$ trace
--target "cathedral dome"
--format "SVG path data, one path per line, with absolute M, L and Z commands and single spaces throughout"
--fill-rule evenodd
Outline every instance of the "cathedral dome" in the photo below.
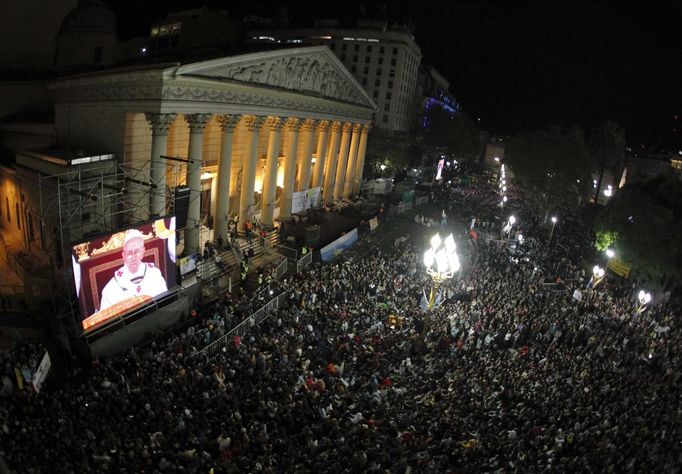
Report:
M 100 0 L 81 0 L 75 8 L 69 12 L 62 22 L 59 31 L 58 36 L 68 35 L 74 33 L 102 33 L 116 35 L 116 19 L 114 13 Z

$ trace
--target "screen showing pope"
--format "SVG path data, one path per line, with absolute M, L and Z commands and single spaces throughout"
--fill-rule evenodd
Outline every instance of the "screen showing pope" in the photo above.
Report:
M 133 229 L 126 231 L 122 252 L 123 265 L 115 271 L 114 275 L 102 289 L 100 311 L 134 296 L 146 296 L 153 297 L 167 291 L 167 284 L 160 270 L 152 263 L 142 261 L 145 251 L 144 235 L 139 230 Z

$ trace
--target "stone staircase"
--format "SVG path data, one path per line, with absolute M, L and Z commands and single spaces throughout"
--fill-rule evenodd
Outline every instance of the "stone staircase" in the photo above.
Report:
M 280 245 L 280 236 L 278 232 L 269 232 L 265 238 L 254 236 L 250 242 L 244 237 L 237 238 L 234 246 L 230 245 L 224 244 L 222 249 L 218 249 L 214 242 L 214 247 L 219 254 L 222 264 L 222 269 L 215 261 L 214 257 L 210 257 L 205 260 L 201 260 L 197 265 L 197 278 L 206 283 L 215 282 L 221 278 L 232 276 L 234 285 L 239 282 L 239 264 L 243 259 L 246 252 L 249 256 L 249 277 L 257 273 L 250 270 L 260 267 L 259 263 L 277 252 L 278 245 Z

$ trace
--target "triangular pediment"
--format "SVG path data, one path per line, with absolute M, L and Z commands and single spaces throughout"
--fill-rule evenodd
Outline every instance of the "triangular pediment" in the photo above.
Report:
M 174 79 L 189 78 L 198 78 L 240 82 L 251 85 L 256 84 L 298 92 L 359 105 L 375 109 L 375 104 L 362 87 L 334 54 L 325 45 L 254 53 L 227 57 L 183 65 L 173 70 Z

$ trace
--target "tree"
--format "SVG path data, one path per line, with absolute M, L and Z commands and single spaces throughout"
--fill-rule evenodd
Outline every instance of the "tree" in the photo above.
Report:
M 669 278 L 679 282 L 682 275 L 682 184 L 673 177 L 660 177 L 645 183 L 629 185 L 620 190 L 610 201 L 598 217 L 595 227 L 597 233 L 607 231 L 617 233 L 616 249 L 620 258 L 632 267 L 631 273 L 634 277 L 642 280 L 653 289 L 662 287 Z
M 381 165 L 383 165 L 388 169 L 387 174 L 394 174 L 410 166 L 412 157 L 410 142 L 403 138 L 390 138 L 381 136 L 377 134 L 371 134 L 368 140 L 365 163 L 373 172 L 374 176 L 380 175 Z
M 458 159 L 467 160 L 475 160 L 478 156 L 480 151 L 479 134 L 476 126 L 469 116 L 463 113 L 452 113 L 439 107 L 436 107 L 428 113 L 428 128 L 424 133 L 424 143 L 432 147 L 446 147 L 448 154 Z
M 589 182 L 592 164 L 582 131 L 575 126 L 565 131 L 558 127 L 553 127 L 549 129 L 533 132 L 521 132 L 511 139 L 505 152 L 505 161 L 509 166 L 515 182 L 535 197 L 546 212 L 560 203 L 577 205 L 582 194 Z
M 594 129 L 589 141 L 589 146 L 595 162 L 598 165 L 599 175 L 593 202 L 597 202 L 601 189 L 604 172 L 609 171 L 613 174 L 614 179 L 618 180 L 624 166 L 625 148 L 625 133 L 616 123 L 609 120 L 606 120 Z

